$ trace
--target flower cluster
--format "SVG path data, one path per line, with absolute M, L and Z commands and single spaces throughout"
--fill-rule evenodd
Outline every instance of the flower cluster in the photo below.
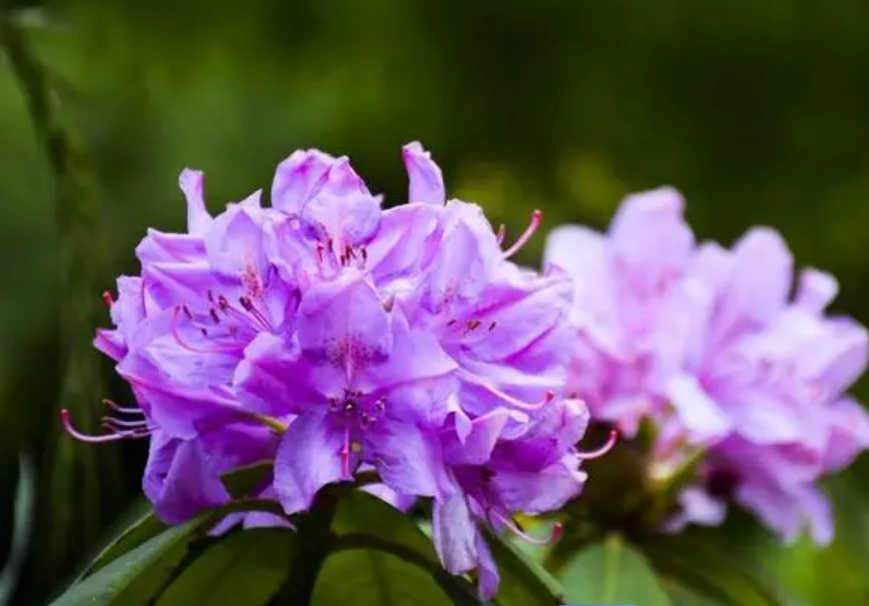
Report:
M 410 182 L 408 203 L 384 210 L 344 157 L 334 158 L 317 150 L 297 151 L 278 166 L 271 189 L 271 207 L 262 207 L 258 191 L 212 218 L 205 206 L 202 173 L 185 169 L 179 181 L 187 200 L 187 234 L 150 231 L 135 251 L 142 267 L 140 276 L 119 278 L 117 300 L 105 294 L 116 329 L 98 331 L 94 344 L 117 362 L 117 372 L 131 385 L 138 407 L 109 404 L 117 414 L 105 417 L 106 436 L 86 436 L 75 430 L 64 410 L 63 421 L 74 436 L 91 441 L 150 437 L 150 451 L 142 487 L 161 517 L 173 523 L 229 499 L 220 474 L 255 461 L 274 460 L 273 474 L 258 494 L 278 500 L 287 514 L 306 511 L 323 485 L 353 480 L 358 471 L 375 470 L 383 484 L 371 490 L 399 505 L 421 496 L 433 498 L 433 540 L 444 566 L 454 574 L 477 568 L 481 594 L 490 597 L 497 589 L 498 574 L 479 526 L 520 531 L 511 518 L 517 512 L 533 514 L 555 509 L 580 492 L 584 477 L 577 445 L 589 418 L 582 402 L 564 396 L 565 369 L 574 338 L 568 324 L 570 280 L 563 272 L 535 273 L 508 260 L 538 227 L 539 211 L 515 244 L 502 251 L 503 230 L 496 234 L 477 205 L 447 199 L 440 169 L 417 142 L 402 150 Z M 250 526 L 286 523 L 281 517 L 262 513 L 232 518 Z
M 577 225 L 555 229 L 547 242 L 546 261 L 572 274 L 574 287 L 572 320 L 578 335 L 571 363 L 570 389 L 585 399 L 594 418 L 614 424 L 631 437 L 644 417 L 652 420 L 658 432 L 653 455 L 658 472 L 676 469 L 692 453 L 704 454 L 694 482 L 680 496 L 681 511 L 668 525 L 677 529 L 687 522 L 721 523 L 727 497 L 754 511 L 765 523 L 790 540 L 807 522 L 817 543 L 828 543 L 833 533 L 829 505 L 814 483 L 824 473 L 844 466 L 861 450 L 869 447 L 869 419 L 860 406 L 842 393 L 855 381 L 866 365 L 867 335 L 864 328 L 849 318 L 824 315 L 838 288 L 834 277 L 816 270 L 804 270 L 792 297 L 792 258 L 780 235 L 767 228 L 753 228 L 729 250 L 714 243 L 697 243 L 682 216 L 683 200 L 675 190 L 664 188 L 627 197 L 605 235 Z

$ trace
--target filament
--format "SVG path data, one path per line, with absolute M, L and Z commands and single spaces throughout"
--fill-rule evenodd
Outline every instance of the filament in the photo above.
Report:
M 533 211 L 529 224 L 525 230 L 511 247 L 503 253 L 503 258 L 505 259 L 509 258 L 521 249 L 527 242 L 535 232 L 541 222 L 542 212 L 538 209 Z
M 505 526 L 513 532 L 519 537 L 529 543 L 536 545 L 545 545 L 553 543 L 561 537 L 563 530 L 563 525 L 559 522 L 554 522 L 550 535 L 545 538 L 539 538 L 533 537 L 524 532 L 514 521 L 504 516 L 495 510 L 491 510 L 489 515 L 492 515 Z
M 609 433 L 607 441 L 602 446 L 595 450 L 586 452 L 581 451 L 577 452 L 578 457 L 584 460 L 597 458 L 603 456 L 613 448 L 618 440 L 619 434 L 616 429 L 611 429 Z
M 457 373 L 460 377 L 471 383 L 479 386 L 508 403 L 520 409 L 528 411 L 533 411 L 538 410 L 548 404 L 555 398 L 555 394 L 551 391 L 547 391 L 540 402 L 532 403 L 525 402 L 514 397 L 504 392 L 481 378 L 462 368 L 458 368 Z

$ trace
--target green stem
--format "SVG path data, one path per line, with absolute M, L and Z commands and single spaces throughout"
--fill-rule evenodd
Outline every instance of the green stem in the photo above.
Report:
M 289 574 L 281 591 L 271 602 L 269 606 L 304 606 L 311 603 L 316 579 L 323 564 L 330 551 L 332 541 L 331 526 L 337 507 L 338 497 L 331 490 L 323 489 L 318 495 L 308 513 L 295 519 L 298 546 L 295 554 L 290 563 Z

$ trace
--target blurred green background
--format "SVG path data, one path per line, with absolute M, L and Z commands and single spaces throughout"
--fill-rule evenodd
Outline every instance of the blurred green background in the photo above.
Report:
M 782 231 L 800 264 L 832 270 L 843 286 L 835 308 L 869 323 L 869 5 L 859 0 L 824 3 L 739 0 L 727 3 L 629 0 L 605 2 L 350 2 L 109 2 L 91 1 L 5 6 L 3 16 L 36 65 L 52 116 L 48 130 L 35 129 L 13 64 L 0 54 L 0 384 L 0 551 L 8 556 L 21 451 L 34 463 L 37 491 L 16 604 L 38 604 L 66 580 L 138 497 L 145 444 L 79 445 L 60 435 L 56 410 L 68 405 L 82 426 L 98 418 L 102 395 L 128 402 L 130 395 L 88 341 L 96 323 L 106 321 L 99 297 L 117 274 L 138 271 L 132 250 L 147 228 L 182 229 L 185 215 L 176 175 L 185 165 L 205 170 L 210 208 L 269 185 L 274 166 L 295 148 L 316 146 L 335 154 L 348 154 L 373 190 L 398 203 L 407 192 L 399 146 L 412 139 L 422 140 L 443 168 L 450 194 L 484 204 L 494 224 L 505 222 L 511 234 L 522 230 L 533 207 L 544 208 L 545 228 L 567 220 L 604 226 L 624 193 L 668 183 L 680 187 L 688 201 L 687 214 L 699 237 L 730 242 L 753 223 L 772 224 Z M 869 457 L 864 455 L 849 471 L 826 483 L 835 498 L 838 532 L 834 546 L 818 552 L 804 540 L 786 549 L 745 519 L 732 520 L 727 530 L 751 564 L 781 582 L 799 604 L 869 604 Z M 540 236 L 524 252 L 524 262 L 535 263 L 543 242 Z M 869 401 L 869 380 L 855 390 Z

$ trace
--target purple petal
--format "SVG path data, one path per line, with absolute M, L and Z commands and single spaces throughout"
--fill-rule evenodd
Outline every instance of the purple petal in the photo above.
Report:
M 349 380 L 354 376 L 356 369 L 385 359 L 391 351 L 393 343 L 390 319 L 374 288 L 361 274 L 351 271 L 345 271 L 336 279 L 315 284 L 304 296 L 299 307 L 298 330 L 299 342 L 303 350 L 320 356 L 333 365 L 346 371 Z
M 475 544 L 478 555 L 478 565 L 477 569 L 478 579 L 478 593 L 481 600 L 487 601 L 494 597 L 498 590 L 500 579 L 497 566 L 486 542 L 481 533 L 477 532 L 475 539 Z
M 696 377 L 685 374 L 673 376 L 669 381 L 667 395 L 670 402 L 676 410 L 685 428 L 692 433 L 692 437 L 702 443 L 722 437 L 732 429 L 729 419 L 719 405 L 703 390 Z
M 838 293 L 838 282 L 832 274 L 813 269 L 806 269 L 801 272 L 795 303 L 811 312 L 820 313 L 831 303 Z
M 789 250 L 779 234 L 769 228 L 754 228 L 739 240 L 733 250 L 733 264 L 730 282 L 721 302 L 716 323 L 719 338 L 753 329 L 770 321 L 784 306 L 791 286 L 793 263 Z
M 487 414 L 476 418 L 470 423 L 470 430 L 463 439 L 454 429 L 447 429 L 442 436 L 442 441 L 445 459 L 452 465 L 461 464 L 478 465 L 486 463 L 489 459 L 492 451 L 501 435 L 502 430 L 510 415 L 506 409 L 497 409 Z
M 400 494 L 435 497 L 439 498 L 450 489 L 450 483 L 447 477 L 437 437 L 433 430 L 425 430 L 410 424 L 382 420 L 365 434 L 367 441 L 364 448 L 371 451 L 371 456 L 379 474 L 384 483 Z
M 432 204 L 441 205 L 445 203 L 446 195 L 441 170 L 431 158 L 430 152 L 424 150 L 420 142 L 410 142 L 403 147 L 402 154 L 409 180 L 409 189 L 408 202 L 423 202 Z
M 864 449 L 869 449 L 869 415 L 859 403 L 849 398 L 844 398 L 828 406 L 826 414 L 829 420 L 830 429 L 825 452 L 824 469 L 830 471 L 834 471 L 846 466 Z
M 291 423 L 282 439 L 275 458 L 274 475 L 274 485 L 279 501 L 288 515 L 309 509 L 317 492 L 325 485 L 345 479 L 342 471 L 341 452 L 345 444 L 344 431 L 332 425 L 328 417 L 314 413 L 300 415 Z
M 453 574 L 459 574 L 472 569 L 477 565 L 478 554 L 475 541 L 478 530 L 472 518 L 463 494 L 457 493 L 445 500 L 435 500 L 433 504 L 432 525 L 432 536 L 436 551 L 445 569 Z
M 298 347 L 286 342 L 284 338 L 268 333 L 260 333 L 247 347 L 234 375 L 233 384 L 239 398 L 249 409 L 266 414 L 278 416 L 301 413 L 324 406 L 329 398 L 342 395 L 337 387 L 343 384 L 343 371 L 331 365 L 314 364 L 304 357 Z
M 196 235 L 204 234 L 210 227 L 212 220 L 206 209 L 204 199 L 204 176 L 202 172 L 185 168 L 179 175 L 179 185 L 187 200 L 187 217 L 188 233 Z
M 585 473 L 576 470 L 576 462 L 569 457 L 540 471 L 517 471 L 499 470 L 495 473 L 490 482 L 492 490 L 498 495 L 499 502 L 509 511 L 521 511 L 532 515 L 558 509 L 580 492 L 585 479 Z
M 315 149 L 296 151 L 278 165 L 274 178 L 271 191 L 271 202 L 273 207 L 286 213 L 299 215 L 305 203 L 317 193 L 327 179 L 329 171 L 336 161 L 334 157 Z
M 209 466 L 209 458 L 203 450 L 200 443 L 194 439 L 186 441 L 168 437 L 160 431 L 152 436 L 148 459 L 143 479 L 143 490 L 151 501 L 158 516 L 168 523 L 180 523 L 204 509 L 216 506 L 228 501 L 230 497 L 220 480 L 219 474 Z

